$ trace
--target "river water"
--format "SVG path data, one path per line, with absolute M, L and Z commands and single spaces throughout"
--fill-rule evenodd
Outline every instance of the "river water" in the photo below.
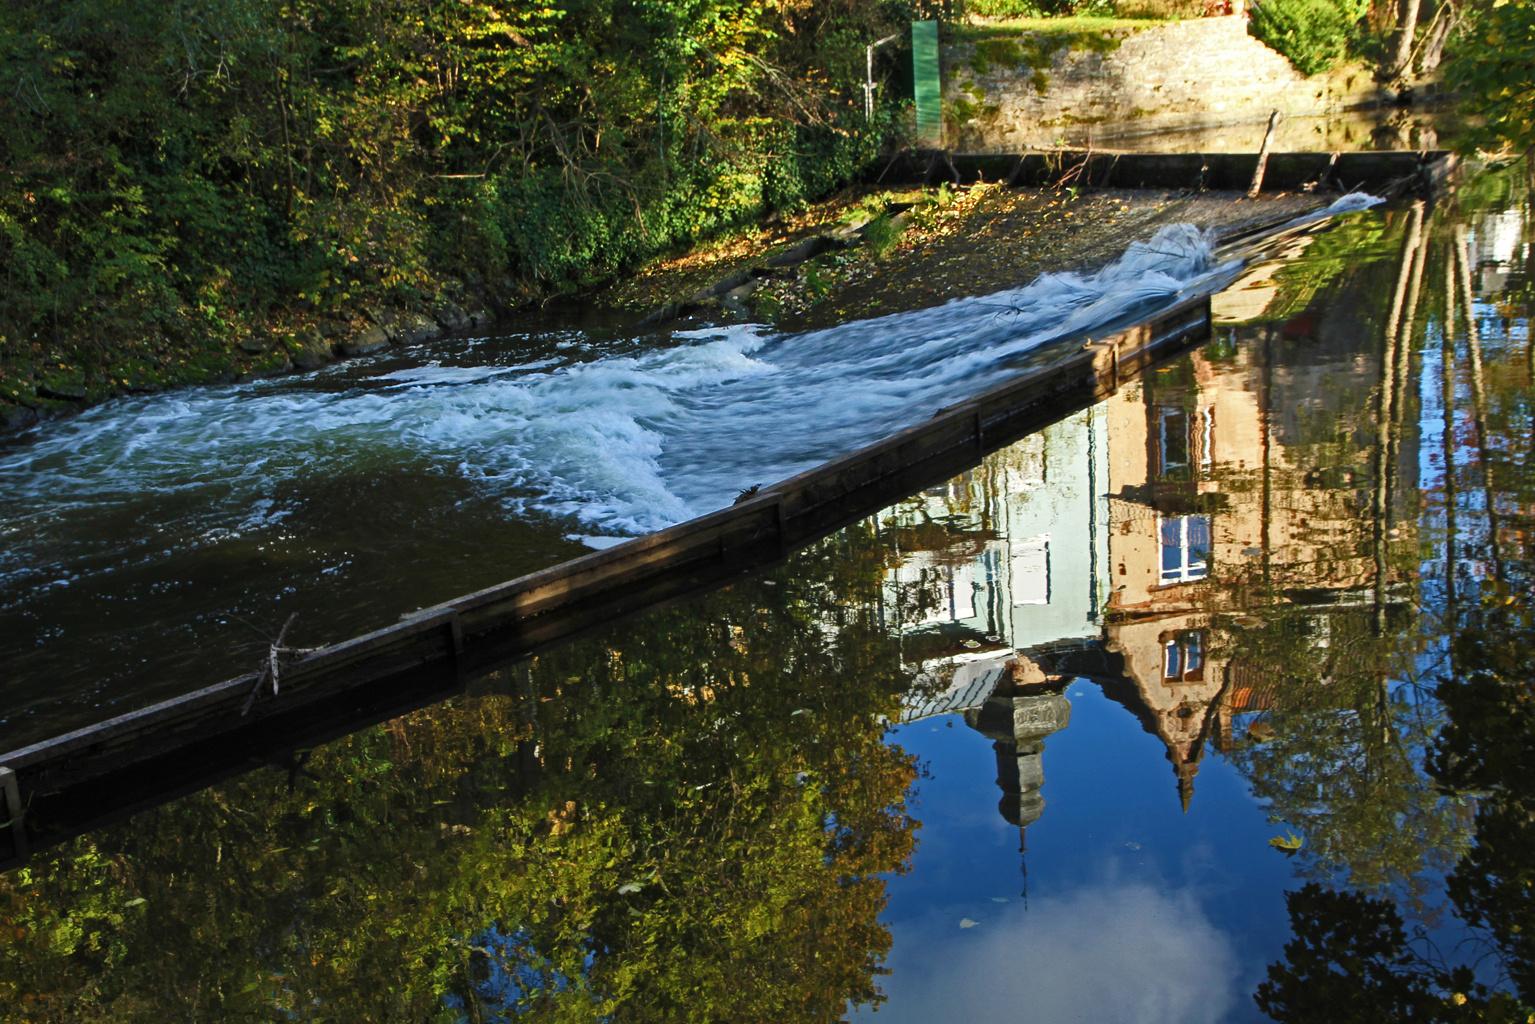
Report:
M 288 614 L 299 615 L 289 642 L 312 647 L 380 627 L 411 611 L 727 505 L 746 487 L 775 482 L 871 443 L 1005 378 L 1065 336 L 1137 315 L 1229 278 L 1236 265 L 1215 260 L 1209 236 L 1187 225 L 1168 225 L 1095 274 L 1047 274 L 1024 288 L 820 331 L 781 335 L 754 325 L 655 333 L 563 330 L 540 321 L 296 377 L 114 402 L 0 445 L 0 654 L 10 673 L 0 724 L 0 750 L 228 678 L 256 663 Z
M 1480 177 L 1430 207 L 1401 204 L 1348 215 L 1257 266 L 1222 268 L 1185 232 L 1136 303 L 1165 299 L 1201 275 L 1227 274 L 1214 341 L 1113 396 L 798 554 L 772 572 L 502 671 L 460 698 L 365 731 L 39 855 L 0 881 L 0 1000 L 34 1019 L 687 1020 L 884 1020 L 1212 1022 L 1524 1018 L 1534 995 L 1530 758 L 1531 383 L 1528 170 Z M 1026 295 L 787 339 L 742 329 L 650 341 L 549 331 L 517 342 L 473 339 L 367 367 L 144 404 L 138 426 L 86 416 L 8 450 L 11 621 L 49 623 L 78 648 L 115 614 L 108 598 L 57 623 L 36 569 L 47 551 L 72 570 L 58 591 L 177 560 L 199 528 L 232 575 L 251 563 L 309 587 L 319 565 L 375 591 L 357 619 L 427 602 L 614 537 L 728 503 L 740 486 L 771 480 L 963 397 L 1039 347 L 1058 323 L 1017 330 Z M 306 510 L 315 499 L 337 502 L 356 529 L 325 534 Z M 138 537 L 159 523 L 170 539 L 93 549 L 99 527 Z M 118 477 L 70 462 L 65 436 L 86 440 Z M 817 409 L 823 430 L 779 438 L 793 410 Z M 416 560 L 448 566 L 387 586 L 388 570 Z M 195 620 L 199 589 L 159 606 Z M 145 626 L 145 659 L 179 642 Z M 441 498 L 429 523 L 409 525 L 410 509 Z M 69 669 L 49 669 L 67 705 Z

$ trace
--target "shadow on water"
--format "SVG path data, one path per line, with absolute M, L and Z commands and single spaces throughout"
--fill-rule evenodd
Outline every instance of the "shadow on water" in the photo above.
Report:
M 1530 581 L 1532 372 L 1528 171 L 1478 178 L 1442 203 L 1361 214 L 1244 273 L 1217 301 L 1218 339 L 1141 382 L 798 554 L 778 570 L 501 671 L 465 695 L 338 740 L 46 852 L 0 880 L 0 1001 L 32 1020 L 207 1018 L 385 1020 L 830 1020 L 881 1004 L 879 1019 L 1237 1021 L 1525 1020 L 1535 996 L 1532 956 L 1529 667 L 1535 660 Z

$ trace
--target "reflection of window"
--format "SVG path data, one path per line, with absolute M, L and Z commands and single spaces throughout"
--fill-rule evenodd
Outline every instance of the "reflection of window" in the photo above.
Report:
M 1199 455 L 1200 466 L 1209 469 L 1213 464 L 1213 454 L 1214 440 L 1213 435 L 1215 411 L 1213 406 L 1203 411 L 1199 418 L 1201 423 L 1202 432 Z
M 1202 681 L 1204 664 L 1204 637 L 1202 632 L 1184 632 L 1164 638 L 1164 681 Z
M 1201 579 L 1207 576 L 1211 542 L 1210 518 L 1204 515 L 1192 515 L 1162 520 L 1160 529 L 1162 554 L 1161 582 L 1167 584 Z
M 1187 466 L 1189 461 L 1189 437 L 1187 413 L 1183 409 L 1163 408 L 1159 410 L 1159 445 L 1160 471 L 1164 473 Z
M 1045 605 L 1049 603 L 1050 594 L 1049 553 L 1049 534 L 1011 542 L 1010 556 L 1012 573 L 1011 586 L 1012 604 L 1017 605 Z
M 1172 475 L 1186 469 L 1196 460 L 1201 467 L 1208 468 L 1213 465 L 1213 447 L 1214 411 L 1213 407 L 1192 414 L 1181 408 L 1164 407 L 1157 410 L 1157 464 L 1155 468 L 1158 475 Z

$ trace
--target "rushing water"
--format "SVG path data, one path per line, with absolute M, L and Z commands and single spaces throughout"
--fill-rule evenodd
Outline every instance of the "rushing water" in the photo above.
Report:
M 801 1021 L 864 1017 L 880 998 L 879 1020 L 1192 1022 L 1525 1019 L 1535 1001 L 1531 747 L 1535 611 L 1529 596 L 1534 499 L 1528 178 L 1524 170 L 1480 179 L 1436 207 L 1401 206 L 1357 215 L 1242 273 L 1216 303 L 1218 339 L 1108 399 L 793 557 L 781 569 L 508 669 L 467 696 L 360 733 L 48 852 L 0 881 L 0 1006 L 23 1006 L 26 1019 Z
M 225 678 L 249 666 L 288 613 L 300 615 L 292 640 L 313 646 L 375 628 L 407 611 L 532 571 L 621 537 L 660 528 L 728 504 L 741 489 L 782 479 L 872 442 L 1016 372 L 1019 361 L 1085 329 L 1115 323 L 1230 279 L 1237 264 L 1214 260 L 1210 238 L 1188 225 L 1171 225 L 1095 274 L 1047 274 L 1026 287 L 929 309 L 794 335 L 741 326 L 630 337 L 551 331 L 466 339 L 309 376 L 121 401 L 39 429 L 0 448 L 0 654 L 10 670 L 6 705 L 0 712 L 0 749 Z

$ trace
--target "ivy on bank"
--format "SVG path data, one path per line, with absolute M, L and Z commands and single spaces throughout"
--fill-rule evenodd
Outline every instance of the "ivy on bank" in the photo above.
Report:
M 824 194 L 849 179 L 876 154 L 893 121 L 886 110 L 867 123 L 862 114 L 863 46 L 913 16 L 903 4 L 858 2 L 765 4 L 754 0 L 338 0 L 27 0 L 0 11 L 0 112 L 7 124 L 0 145 L 0 405 L 45 390 L 129 389 L 206 376 L 234 358 L 233 340 L 261 323 L 297 328 L 377 302 L 409 306 L 466 284 L 496 295 L 564 290 L 674 247 Z

